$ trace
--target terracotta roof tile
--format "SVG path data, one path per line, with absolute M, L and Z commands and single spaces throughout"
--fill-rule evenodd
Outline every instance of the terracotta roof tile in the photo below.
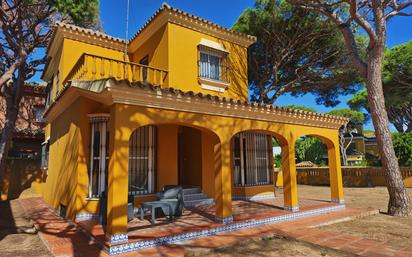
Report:
M 129 41 L 133 41 L 140 33 L 144 31 L 147 26 L 161 13 L 164 11 L 169 11 L 174 14 L 177 14 L 185 16 L 188 18 L 193 19 L 198 22 L 206 24 L 211 27 L 215 29 L 225 31 L 225 32 L 254 41 L 256 40 L 256 37 L 238 32 L 219 25 L 217 24 L 202 18 L 186 12 L 182 10 L 175 8 L 171 6 L 167 3 L 166 2 L 162 4 L 162 5 L 144 24 L 135 34 Z
M 67 29 L 78 32 L 87 34 L 93 36 L 99 37 L 100 38 L 109 40 L 123 44 L 127 41 L 125 40 L 120 38 L 114 37 L 99 31 L 85 28 L 78 26 L 58 21 L 58 22 L 55 23 L 55 27 L 58 27 Z

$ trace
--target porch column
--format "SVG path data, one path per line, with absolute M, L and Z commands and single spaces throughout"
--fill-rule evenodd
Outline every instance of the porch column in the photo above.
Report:
M 128 220 L 127 221 L 128 201 L 128 144 L 130 133 L 129 129 L 121 124 L 122 119 L 120 114 L 118 105 L 114 104 L 111 108 L 110 113 L 110 151 L 108 177 L 107 213 L 107 223 L 106 234 L 107 240 L 111 243 L 128 242 L 127 228 Z
M 295 139 L 291 137 L 285 145 L 281 146 L 282 163 L 283 179 L 284 201 L 284 209 L 290 211 L 294 212 L 299 211 L 299 205 L 298 200 L 296 171 L 295 158 Z
M 329 173 L 330 180 L 331 196 L 331 201 L 341 204 L 344 204 L 344 196 L 343 189 L 342 176 L 339 145 L 338 134 L 333 138 L 332 142 L 328 144 L 328 151 Z
M 216 221 L 222 223 L 230 223 L 233 221 L 232 210 L 232 195 L 231 168 L 231 164 L 230 139 L 226 140 L 221 140 L 221 142 L 215 146 L 215 157 L 216 155 L 215 164 L 215 191 L 216 213 Z

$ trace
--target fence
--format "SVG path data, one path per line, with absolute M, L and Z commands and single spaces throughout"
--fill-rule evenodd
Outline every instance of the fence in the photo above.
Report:
M 343 186 L 348 187 L 365 187 L 382 186 L 386 186 L 384 171 L 382 167 L 342 167 Z M 329 186 L 329 171 L 328 167 L 321 167 L 309 168 L 297 168 L 297 176 L 298 184 L 311 185 L 325 185 Z M 401 167 L 401 173 L 406 187 L 412 187 L 412 167 Z

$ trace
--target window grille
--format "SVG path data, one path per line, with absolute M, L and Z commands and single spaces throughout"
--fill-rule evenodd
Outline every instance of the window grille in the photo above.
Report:
M 227 53 L 211 48 L 205 46 L 199 45 L 198 48 L 199 49 L 198 62 L 199 77 L 218 81 L 229 82 L 229 71 Z
M 234 186 L 245 186 L 266 185 L 272 183 L 272 168 L 273 156 L 271 142 L 271 136 L 259 133 L 243 132 L 236 135 L 233 142 L 234 142 Z
M 145 126 L 135 130 L 132 134 L 129 140 L 129 195 L 136 195 L 151 194 L 155 192 L 155 181 L 156 159 L 156 135 L 157 131 L 155 126 Z
M 94 198 L 100 197 L 107 189 L 107 174 L 109 158 L 109 116 L 93 116 L 91 119 L 91 134 L 90 159 L 89 182 L 89 197 Z
M 47 170 L 48 169 L 49 153 L 49 140 L 46 140 L 48 141 L 42 143 L 41 150 L 41 167 L 43 170 Z
M 44 122 L 43 116 L 45 108 L 44 106 L 38 106 L 34 108 L 34 111 L 35 121 L 40 123 L 43 122 Z

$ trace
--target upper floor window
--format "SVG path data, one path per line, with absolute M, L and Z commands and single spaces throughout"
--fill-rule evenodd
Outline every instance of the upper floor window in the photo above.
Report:
M 59 71 L 58 71 L 55 78 L 55 96 L 57 97 L 59 93 L 59 83 L 60 85 Z
M 143 69 L 142 70 L 142 81 L 146 82 L 148 78 L 148 70 L 146 66 L 150 65 L 149 64 L 149 58 L 147 54 L 146 56 L 139 61 L 139 64 L 144 65 Z
M 35 121 L 40 123 L 43 122 L 44 122 L 43 116 L 45 109 L 45 107 L 40 105 L 39 106 L 35 106 L 34 111 Z
M 199 77 L 201 78 L 219 81 L 225 82 L 229 82 L 229 76 L 228 72 L 229 70 L 227 58 L 227 52 L 222 51 L 209 47 L 203 45 L 199 45 Z

